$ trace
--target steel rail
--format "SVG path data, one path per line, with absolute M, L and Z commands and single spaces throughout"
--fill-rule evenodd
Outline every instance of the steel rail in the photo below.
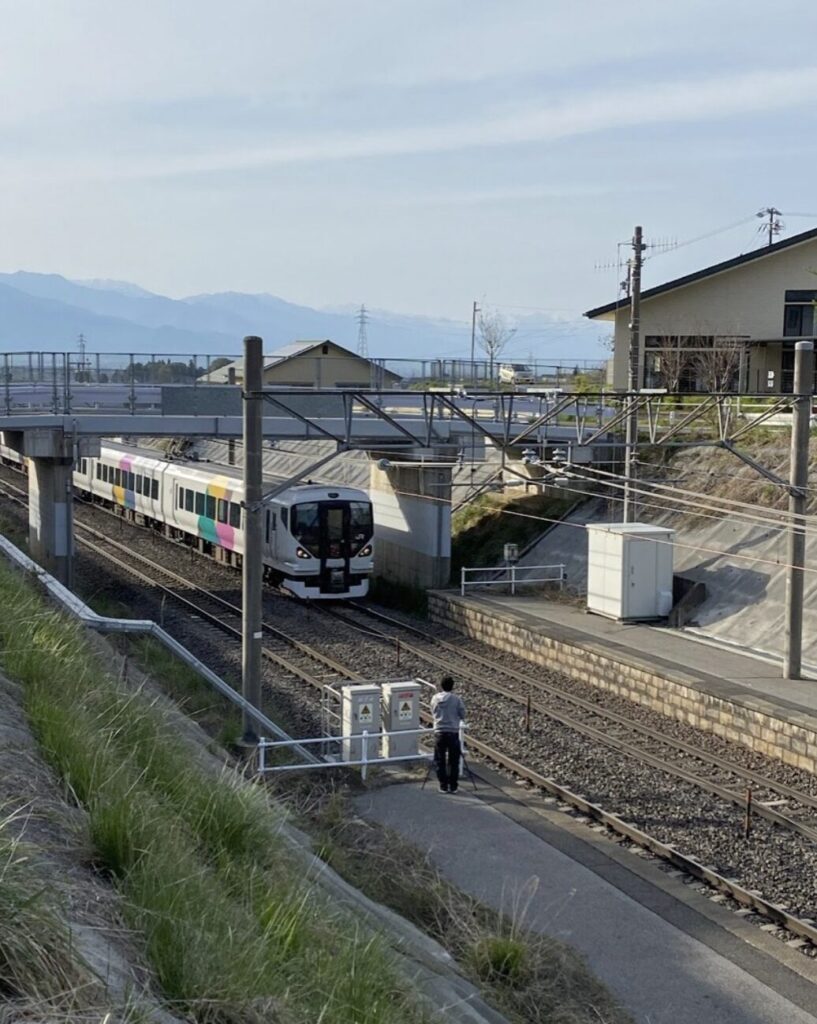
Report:
M 123 551 L 129 559 L 135 559 L 155 572 L 161 574 L 237 616 L 241 617 L 241 607 L 191 582 L 180 575 L 86 525 L 77 523 L 78 528 Z M 82 543 L 110 561 L 170 596 L 226 631 L 240 637 L 241 631 L 170 587 L 140 571 L 128 562 L 118 558 L 92 542 L 82 539 Z M 262 626 L 264 630 L 344 678 L 360 680 L 361 676 L 299 640 L 290 636 L 278 628 L 264 622 Z M 264 646 L 264 656 L 303 680 L 318 685 L 323 685 L 308 673 L 278 653 Z
M 234 636 L 240 637 L 241 631 L 202 606 L 161 581 L 140 571 L 129 559 L 139 562 L 186 589 L 240 617 L 242 612 L 239 606 L 197 585 L 180 575 L 84 523 L 75 522 L 75 528 L 122 552 L 127 556 L 127 560 L 119 558 L 99 545 L 83 537 L 78 537 L 78 542 L 137 578 L 147 585 L 159 590 L 217 627 Z M 274 626 L 264 622 L 262 626 L 264 630 L 344 678 L 355 681 L 362 681 L 362 676 Z M 265 658 L 304 681 L 317 686 L 324 685 L 321 681 L 277 652 L 265 647 L 261 650 Z M 23 490 L 5 481 L 0 481 L 0 489 L 9 488 L 21 495 L 26 494 Z M 12 500 L 25 507 L 28 501 L 14 495 L 8 495 Z
M 618 816 L 501 752 L 469 734 L 469 746 L 488 760 L 550 794 L 642 848 L 647 850 L 683 871 L 727 894 L 737 902 L 776 923 L 791 933 L 817 945 L 817 926 L 811 920 L 798 918 L 780 905 L 765 899 L 757 892 L 749 890 L 690 855 L 681 853 L 675 846 L 664 843 Z M 456 646 L 429 636 L 417 628 L 367 608 L 366 613 L 452 649 L 457 653 L 463 653 Z M 194 608 L 196 613 L 215 620 L 222 629 L 226 624 L 175 592 L 158 584 L 159 588 L 168 590 L 173 597 Z M 152 586 L 158 585 L 140 572 L 103 551 L 103 555 L 121 564 L 132 573 L 144 579 Z M 491 688 L 504 693 L 518 702 L 522 701 L 518 695 L 491 684 Z M 466 656 L 490 666 L 489 660 L 468 652 Z M 317 688 L 323 684 L 310 676 L 306 681 Z M 361 678 L 356 673 L 344 668 L 349 678 Z M 519 673 L 499 667 L 503 671 L 525 678 Z M 27 503 L 19 498 L 10 496 L 24 507 Z M 386 634 L 380 634 L 382 639 L 395 639 Z M 804 795 L 792 790 L 798 799 Z
M 675 847 L 661 841 L 609 811 L 509 757 L 469 734 L 468 744 L 485 758 L 556 797 L 641 847 L 648 850 L 682 870 L 727 894 L 739 903 L 778 924 L 792 933 L 817 945 L 817 924 L 810 919 L 804 919 L 792 914 L 782 906 L 765 899 L 758 893 L 741 886 L 736 880 L 722 875 L 713 867 L 706 865 L 691 855 L 682 853 Z
M 675 739 L 546 683 L 531 679 L 520 672 L 492 662 L 483 656 L 462 650 L 457 646 L 384 614 L 354 605 L 354 611 L 361 611 L 422 636 L 425 641 L 444 648 L 493 670 L 569 703 L 598 718 L 611 722 L 700 761 L 794 802 L 813 809 L 817 808 L 817 798 L 771 779 L 680 740 Z M 531 702 L 531 709 L 602 744 L 680 778 L 692 785 L 739 807 L 746 807 L 745 795 L 718 784 L 622 739 L 537 702 Z M 763 800 L 755 800 L 752 812 L 817 844 L 817 830 L 766 805 Z M 471 682 L 523 706 L 527 706 L 527 697 L 483 677 L 470 675 Z M 449 662 L 401 640 L 401 649 L 448 671 L 462 671 Z M 329 614 L 354 625 L 349 619 L 334 609 L 322 609 Z M 396 641 L 388 633 L 371 633 L 388 642 Z

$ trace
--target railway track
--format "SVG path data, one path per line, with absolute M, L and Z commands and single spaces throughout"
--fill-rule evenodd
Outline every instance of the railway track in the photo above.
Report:
M 400 644 L 402 650 L 449 674 L 465 677 L 472 683 L 519 705 L 526 717 L 539 714 L 568 727 L 597 743 L 639 760 L 658 770 L 667 772 L 719 798 L 743 808 L 750 802 L 752 812 L 817 844 L 817 797 L 782 783 L 681 740 L 667 735 L 542 680 L 537 679 L 438 637 L 420 628 L 368 607 L 347 605 L 343 610 L 323 609 L 325 613 L 389 645 Z M 406 634 L 423 641 L 421 646 L 405 639 Z M 376 630 L 366 620 L 378 621 L 382 627 Z
M 84 523 L 74 522 L 78 543 L 128 575 L 179 604 L 188 612 L 237 640 L 241 640 L 241 608 L 232 602 L 197 585 L 181 575 Z M 268 622 L 262 622 L 265 641 L 261 652 L 265 659 L 301 680 L 317 687 L 347 681 L 361 681 L 363 676 Z M 27 506 L 25 491 L 3 480 L 0 490 L 17 503 Z
M 355 631 L 383 647 L 396 647 L 438 669 L 460 675 L 527 713 L 556 722 L 609 750 L 618 751 L 730 803 L 742 806 L 745 786 L 753 787 L 757 815 L 814 845 L 817 838 L 817 798 L 604 709 L 557 686 L 510 667 L 375 609 L 347 605 L 341 609 L 312 606 L 345 625 L 344 635 Z M 600 822 L 613 831 L 729 895 L 738 902 L 817 947 L 817 928 L 809 918 L 802 918 L 724 874 L 651 835 L 532 767 L 524 757 L 514 756 L 486 739 L 470 738 L 469 745 L 484 758 Z M 240 636 L 240 607 L 83 523 L 77 523 L 78 541 L 128 575 L 178 603 L 193 616 L 238 640 Z M 358 671 L 278 627 L 265 623 L 264 656 L 289 675 L 314 686 L 362 679 Z M 25 491 L 3 481 L 2 489 L 21 505 L 27 504 Z

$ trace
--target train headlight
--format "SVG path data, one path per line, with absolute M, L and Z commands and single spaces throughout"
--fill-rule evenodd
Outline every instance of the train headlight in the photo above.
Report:
M 310 559 L 312 556 L 302 547 L 298 546 L 296 549 L 296 557 L 300 559 Z
M 358 557 L 369 557 L 372 553 L 372 544 L 366 544 L 358 553 Z

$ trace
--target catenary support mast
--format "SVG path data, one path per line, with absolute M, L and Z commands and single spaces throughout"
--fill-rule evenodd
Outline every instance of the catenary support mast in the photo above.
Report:
M 242 564 L 242 695 L 252 706 L 260 708 L 261 696 L 262 600 L 263 562 L 263 513 L 261 503 L 263 491 L 262 468 L 263 364 L 263 345 L 261 337 L 248 336 L 244 340 L 243 437 L 244 451 L 243 479 L 244 489 L 244 535 L 245 549 Z M 244 743 L 251 744 L 257 742 L 256 724 L 250 712 L 245 710 L 243 718 Z
M 632 488 L 636 472 L 636 452 L 638 424 L 638 406 L 634 395 L 641 388 L 640 373 L 640 308 L 642 256 L 645 247 L 642 240 L 642 227 L 636 225 L 632 241 L 633 253 L 630 263 L 630 304 L 628 389 L 631 394 L 631 408 L 626 420 L 624 489 L 623 496 L 623 522 L 628 523 L 635 520 L 634 500 Z
M 805 551 L 805 519 L 808 473 L 810 421 L 814 386 L 814 342 L 802 341 L 795 344 L 794 399 L 792 416 L 789 511 L 792 516 L 788 531 L 786 601 L 786 623 L 783 678 L 798 679 L 802 677 L 802 641 Z

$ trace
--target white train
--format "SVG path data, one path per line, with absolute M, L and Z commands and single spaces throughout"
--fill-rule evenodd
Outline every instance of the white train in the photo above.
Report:
M 164 461 L 156 451 L 103 441 L 100 457 L 80 459 L 73 476 L 75 489 L 84 497 L 120 508 L 131 520 L 160 528 L 165 535 L 193 545 L 224 563 L 240 566 L 244 551 L 243 485 L 240 472 L 228 467 L 178 460 Z M 373 564 L 373 508 L 366 492 L 355 488 L 306 484 L 290 487 L 265 504 L 263 554 L 266 577 L 300 598 L 323 599 L 365 597 Z M 0 459 L 20 465 L 20 455 L 5 446 L 0 446 Z

